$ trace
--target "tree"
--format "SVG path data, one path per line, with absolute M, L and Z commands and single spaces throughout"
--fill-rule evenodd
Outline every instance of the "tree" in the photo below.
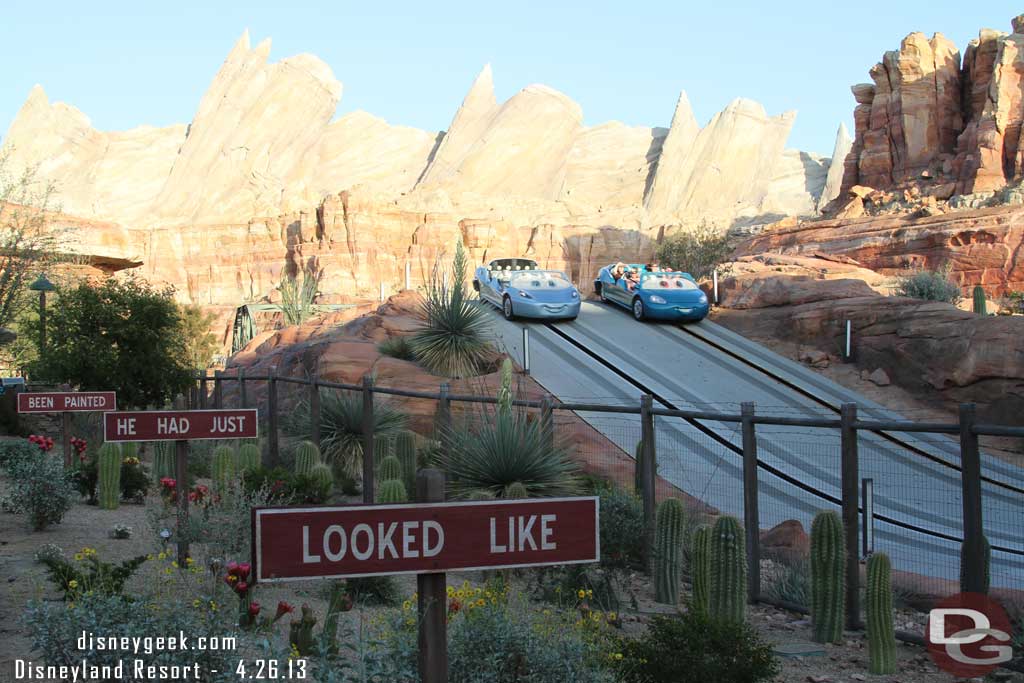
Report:
M 51 340 L 45 353 L 28 367 L 33 380 L 57 383 L 68 382 L 84 390 L 115 390 L 122 408 L 142 408 L 151 404 L 162 405 L 189 386 L 191 369 L 186 350 L 185 327 L 180 308 L 173 299 L 173 289 L 155 289 L 143 280 L 131 277 L 123 280 L 109 278 L 98 286 L 84 282 L 59 292 L 60 300 L 47 314 Z
M 185 356 L 190 368 L 202 370 L 208 367 L 218 347 L 217 339 L 210 329 L 216 318 L 215 314 L 206 312 L 199 306 L 192 305 L 180 306 L 180 313 L 182 321 L 182 331 Z
M 677 271 L 687 272 L 698 280 L 710 277 L 713 271 L 728 259 L 732 251 L 727 234 L 703 219 L 700 224 L 691 230 L 684 229 L 666 237 L 656 250 L 656 258 L 661 264 Z

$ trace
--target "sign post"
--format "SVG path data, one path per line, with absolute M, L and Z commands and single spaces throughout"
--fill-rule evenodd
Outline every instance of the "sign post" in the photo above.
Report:
M 123 412 L 108 412 L 104 414 L 104 440 L 110 442 L 149 441 L 175 441 L 175 469 L 177 504 L 177 559 L 179 567 L 185 567 L 189 552 L 189 545 L 184 533 L 188 522 L 188 492 L 187 488 L 189 440 L 258 439 L 258 413 L 256 409 L 211 409 L 207 410 L 182 410 Z
M 43 413 L 61 413 L 62 445 L 65 467 L 72 466 L 72 458 L 70 442 L 71 436 L 71 412 L 104 412 L 116 409 L 116 392 L 73 392 L 65 385 L 63 392 L 31 392 L 19 393 L 17 409 L 19 414 Z
M 418 667 L 422 683 L 448 683 L 447 626 L 447 604 L 446 573 L 442 572 L 417 574 L 418 644 Z M 418 472 L 416 478 L 416 501 L 423 503 L 442 503 L 445 497 L 445 477 L 442 471 L 435 469 L 425 469 Z

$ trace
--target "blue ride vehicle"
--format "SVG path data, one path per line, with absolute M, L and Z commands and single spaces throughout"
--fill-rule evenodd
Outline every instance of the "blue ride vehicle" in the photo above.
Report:
M 649 271 L 644 264 L 629 264 L 615 263 L 602 268 L 594 282 L 595 292 L 603 302 L 617 304 L 631 311 L 637 320 L 653 319 L 679 321 L 700 321 L 708 315 L 710 308 L 707 297 L 690 274 L 682 272 L 660 271 Z
M 495 259 L 485 266 L 477 267 L 472 285 L 480 293 L 480 298 L 500 308 L 506 319 L 511 320 L 518 317 L 541 319 L 576 319 L 580 310 L 580 294 L 565 272 L 539 269 L 535 261 L 527 259 Z

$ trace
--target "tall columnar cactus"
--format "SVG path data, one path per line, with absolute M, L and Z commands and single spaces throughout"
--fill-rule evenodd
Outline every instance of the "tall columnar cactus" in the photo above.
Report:
M 983 287 L 979 285 L 976 285 L 973 290 L 973 309 L 976 314 L 981 315 L 987 315 L 987 303 L 985 291 Z
M 333 489 L 334 481 L 333 473 L 331 467 L 325 463 L 317 463 L 310 471 L 308 475 L 314 482 L 325 489 L 329 492 Z
M 165 441 L 154 442 L 154 456 L 153 477 L 156 482 L 163 478 L 175 478 L 175 450 L 173 442 Z
M 846 552 L 842 522 L 835 512 L 828 511 L 817 514 L 813 520 L 810 540 L 811 564 L 811 612 L 814 641 L 821 643 L 840 643 L 842 638 L 845 597 L 845 562 Z
M 394 480 L 403 481 L 404 485 L 402 468 L 399 459 L 393 456 L 388 456 L 382 459 L 377 468 L 378 481 L 383 481 Z
M 709 610 L 711 571 L 711 540 L 712 528 L 707 525 L 702 525 L 695 530 L 692 540 L 691 558 L 692 602 L 692 609 L 700 614 L 707 615 Z
M 869 673 L 879 675 L 893 674 L 896 670 L 896 644 L 894 632 L 894 622 L 891 583 L 891 565 L 888 556 L 883 553 L 875 553 L 868 559 L 867 570 L 866 603 L 869 661 Z
M 402 430 L 396 436 L 394 445 L 395 457 L 397 457 L 401 465 L 402 479 L 408 491 L 413 491 L 415 487 L 415 480 L 417 469 L 417 459 L 416 438 L 414 433 L 408 430 Z
M 983 579 L 983 593 L 988 594 L 990 586 L 990 571 L 991 547 L 987 537 L 982 535 L 982 555 L 984 568 Z M 964 570 L 965 562 L 965 544 L 961 543 L 960 566 L 960 589 L 962 593 L 968 592 L 967 587 L 966 575 Z
M 238 470 L 242 475 L 246 472 L 254 470 L 260 467 L 262 458 L 261 450 L 258 444 L 252 443 L 244 443 L 239 447 L 238 454 Z
M 634 487 L 636 495 L 642 495 L 643 489 L 643 461 L 645 449 L 643 438 L 637 444 L 635 452 L 634 475 Z
M 330 653 L 334 654 L 339 651 L 338 630 L 338 623 L 340 614 L 352 608 L 352 600 L 347 591 L 347 583 L 342 580 L 337 580 L 332 583 L 321 641 L 325 643 Z
M 374 438 L 374 461 L 377 466 L 383 459 L 392 455 L 392 440 L 389 436 L 383 435 L 376 435 Z
M 296 446 L 294 467 L 296 475 L 309 475 L 315 465 L 320 464 L 320 453 L 318 448 L 312 441 L 303 441 Z
M 100 509 L 114 509 L 118 507 L 121 493 L 120 486 L 122 459 L 122 452 L 120 446 L 116 443 L 104 443 L 98 453 L 98 498 Z
M 120 445 L 122 462 L 127 459 L 132 458 L 138 458 L 138 444 L 134 442 L 125 442 Z
M 528 490 L 522 482 L 516 481 L 506 486 L 502 497 L 505 499 L 524 499 L 529 498 Z
M 212 477 L 218 490 L 224 491 L 230 483 L 234 480 L 237 470 L 235 450 L 229 446 L 218 446 L 213 453 L 212 472 Z
M 656 594 L 656 601 L 664 604 L 677 605 L 679 600 L 679 589 L 681 577 L 684 520 L 685 510 L 683 504 L 677 498 L 668 498 L 658 505 L 656 510 L 654 560 L 654 575 Z
M 394 479 L 383 481 L 379 487 L 378 498 L 378 502 L 386 504 L 394 504 L 408 502 L 407 492 L 403 483 L 400 480 Z
M 511 359 L 505 358 L 501 367 L 501 381 L 498 396 L 498 414 L 509 416 L 512 414 L 512 409 L 513 395 L 512 390 L 513 368 Z
M 721 621 L 740 622 L 745 620 L 746 598 L 746 567 L 747 563 L 743 528 L 735 517 L 721 515 L 711 529 L 710 548 L 710 562 L 711 566 L 708 616 Z

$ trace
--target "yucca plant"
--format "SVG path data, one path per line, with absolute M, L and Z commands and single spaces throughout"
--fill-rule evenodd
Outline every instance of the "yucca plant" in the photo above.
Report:
M 424 320 L 423 327 L 411 336 L 410 341 L 413 352 L 421 364 L 432 372 L 449 377 L 465 377 L 475 375 L 492 354 L 492 347 L 486 336 L 489 325 L 486 311 L 471 300 L 466 291 L 467 256 L 460 242 L 453 259 L 451 281 L 446 287 L 442 280 L 440 268 L 436 265 L 427 288 L 421 310 Z
M 407 360 L 414 361 L 416 358 L 409 336 L 393 336 L 381 342 L 377 346 L 378 351 L 383 355 L 402 360 Z
M 577 469 L 564 446 L 547 438 L 538 421 L 527 421 L 524 415 L 508 414 L 488 414 L 472 427 L 458 426 L 447 429 L 448 449 L 437 456 L 438 465 L 447 473 L 449 497 L 462 499 L 469 498 L 487 492 L 500 499 L 509 485 L 520 483 L 530 498 L 570 495 L 578 491 Z
M 282 279 L 277 288 L 281 295 L 281 301 L 278 307 L 281 311 L 287 325 L 299 325 L 312 315 L 314 301 L 317 294 L 319 282 L 319 274 L 311 269 L 306 269 L 303 273 L 301 282 L 293 275 L 288 275 Z
M 322 458 L 349 474 L 357 475 L 362 472 L 363 435 L 362 430 L 363 412 L 362 395 L 339 393 L 329 389 L 320 388 L 320 448 Z M 385 403 L 376 401 L 373 412 L 374 436 L 394 436 L 406 426 L 406 416 Z M 304 398 L 285 418 L 282 423 L 285 433 L 291 437 L 306 439 L 311 431 L 309 398 Z

